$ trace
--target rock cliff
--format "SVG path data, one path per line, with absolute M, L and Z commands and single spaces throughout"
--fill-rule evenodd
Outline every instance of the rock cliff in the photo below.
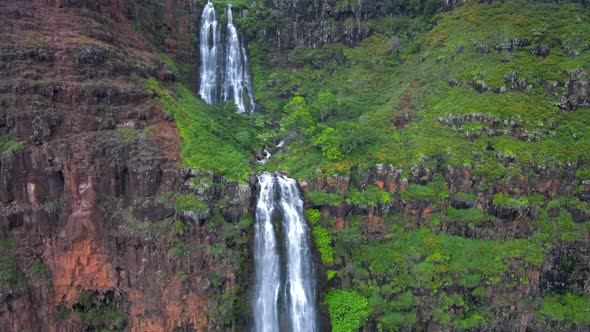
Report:
M 195 38 L 202 3 L 191 0 L 5 0 L 0 3 L 0 295 L 0 331 L 93 331 L 97 330 L 168 331 L 235 330 L 251 326 L 248 296 L 251 273 L 251 244 L 256 175 L 239 183 L 205 170 L 187 167 L 183 155 L 179 119 L 164 107 L 163 97 L 182 100 L 171 85 L 197 86 L 198 51 Z M 586 330 L 584 317 L 570 308 L 583 307 L 590 291 L 590 272 L 588 231 L 590 184 L 583 173 L 590 165 L 582 160 L 543 165 L 521 162 L 491 143 L 467 157 L 464 166 L 450 165 L 440 151 L 422 156 L 405 171 L 389 165 L 330 172 L 311 169 L 299 181 L 306 200 L 306 214 L 314 229 L 316 262 L 322 292 L 332 289 L 359 290 L 369 295 L 370 314 L 361 324 L 366 332 L 388 328 L 435 330 Z M 385 66 L 408 61 L 408 55 L 395 59 L 404 42 L 410 48 L 436 21 L 422 22 L 419 28 L 399 19 L 453 10 L 457 1 L 395 1 L 275 0 L 247 5 L 235 0 L 237 25 L 252 44 L 272 48 L 273 64 L 286 66 L 267 74 L 259 53 L 252 69 L 266 116 L 253 120 L 265 144 L 272 145 L 279 123 L 274 113 L 305 84 L 296 72 L 319 82 L 337 72 L 336 67 L 367 67 L 346 78 L 346 93 L 379 91 L 381 72 L 390 74 Z M 576 115 L 587 110 L 590 99 L 586 69 L 569 72 L 567 79 L 549 81 L 514 71 L 502 71 L 494 89 L 478 78 L 446 75 L 444 83 L 432 90 L 470 91 L 482 96 L 507 94 L 529 98 L 537 87 L 551 96 L 560 111 Z M 428 124 L 460 132 L 463 146 L 485 137 L 506 137 L 523 142 L 535 142 L 554 134 L 559 123 L 528 124 L 518 116 L 503 117 L 475 112 L 460 115 L 446 114 Z M 451 54 L 421 56 L 415 64 L 435 62 L 442 65 L 473 48 L 483 57 L 495 49 L 507 62 L 526 53 L 543 60 L 556 50 L 540 39 L 536 45 L 513 38 L 488 45 L 486 41 L 452 47 Z M 396 129 L 386 133 L 391 140 L 412 125 L 427 101 L 415 92 L 429 80 L 403 77 L 406 88 L 400 96 L 387 97 L 388 117 L 382 118 Z M 344 130 L 359 141 L 348 142 L 352 149 L 369 141 L 357 125 L 366 123 L 369 112 Z M 356 46 L 371 35 L 378 35 L 367 43 L 375 58 L 345 46 Z M 577 51 L 564 44 L 559 51 L 574 58 L 588 49 L 576 40 Z M 321 157 L 330 140 L 314 138 L 312 146 Z M 442 45 L 448 36 L 435 33 L 423 44 Z M 246 130 L 230 134 L 245 146 L 252 138 Z M 334 106 L 322 104 L 326 118 L 342 116 Z M 313 51 L 338 43 L 335 54 L 322 55 Z M 322 304 L 322 326 L 330 326 L 327 306 Z M 362 99 L 348 103 L 359 108 L 372 104 Z M 578 126 L 563 134 L 577 141 Z M 215 128 L 212 137 L 224 137 L 224 129 Z M 337 104 L 333 95 L 323 93 L 327 103 Z M 283 143 L 270 151 L 280 155 Z M 501 176 L 487 176 L 501 168 Z M 254 157 L 242 162 L 252 167 Z M 150 79 L 159 89 L 145 85 Z M 296 134 L 285 138 L 289 146 Z M 302 93 L 310 101 L 315 95 Z
M 13 148 L 2 150 L 0 162 L 0 227 L 2 231 L 2 284 L 0 292 L 0 330 L 75 331 L 109 328 L 142 331 L 202 330 L 209 325 L 209 302 L 215 293 L 233 289 L 236 280 L 234 263 L 221 264 L 208 250 L 209 244 L 219 242 L 216 236 L 200 226 L 222 199 L 227 208 L 215 212 L 237 222 L 250 206 L 250 191 L 206 174 L 198 175 L 181 170 L 178 147 L 180 141 L 176 127 L 141 83 L 141 78 L 152 76 L 164 80 L 175 79 L 165 64 L 152 54 L 146 41 L 135 32 L 127 16 L 137 15 L 124 1 L 106 0 L 101 1 L 3 1 L 0 5 L 1 42 L 0 47 L 0 134 L 8 139 Z M 222 186 L 197 193 L 203 202 L 201 217 L 186 213 L 177 207 L 177 193 L 195 191 L 188 185 L 194 176 Z M 185 3 L 167 2 L 165 6 L 168 14 Z M 175 52 L 182 58 L 182 48 Z

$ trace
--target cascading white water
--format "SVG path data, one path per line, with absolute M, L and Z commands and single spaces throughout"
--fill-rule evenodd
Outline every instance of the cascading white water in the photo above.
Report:
M 201 18 L 200 39 L 200 48 L 201 60 L 200 75 L 201 81 L 199 90 L 199 94 L 204 101 L 209 104 L 214 104 L 218 98 L 218 91 L 219 87 L 218 80 L 218 58 L 220 51 L 220 31 L 213 4 L 209 1 L 204 8 Z
M 317 331 L 316 314 L 314 299 L 314 282 L 309 241 L 308 228 L 303 217 L 303 204 L 295 181 L 282 175 L 273 175 L 265 173 L 259 177 L 260 187 L 260 193 L 256 209 L 255 246 L 254 254 L 256 271 L 256 283 L 254 287 L 253 302 L 255 325 L 255 332 L 269 332 L 279 331 L 282 326 L 291 331 Z M 272 221 L 272 216 L 275 211 L 281 212 L 282 220 L 281 227 L 283 233 L 284 243 L 281 249 L 277 244 L 276 228 Z M 279 304 L 284 305 L 284 310 L 279 311 Z M 280 271 L 284 271 L 286 275 L 282 276 Z
M 283 226 L 286 242 L 287 274 L 286 279 L 286 291 L 285 289 L 287 307 L 290 312 L 290 316 L 292 331 L 315 331 L 315 326 L 316 320 L 313 302 L 313 278 L 310 247 L 309 248 L 308 228 L 303 216 L 303 204 L 295 180 L 282 176 L 278 176 L 277 180 L 280 187 L 280 204 L 284 220 Z
M 252 93 L 252 88 L 250 75 L 247 69 L 247 58 L 245 48 L 241 46 L 237 30 L 233 24 L 233 16 L 230 4 L 228 5 L 227 12 L 227 16 L 228 20 L 226 34 L 226 53 L 225 70 L 223 90 L 223 100 L 226 102 L 233 99 L 238 109 L 237 113 L 250 113 L 254 108 L 254 101 Z M 246 95 L 248 97 L 247 106 L 245 99 Z
M 255 107 L 251 78 L 248 66 L 248 60 L 246 50 L 239 38 L 238 32 L 233 23 L 233 17 L 231 6 L 228 6 L 227 13 L 228 20 L 225 33 L 225 44 L 221 43 L 221 30 L 218 22 L 213 4 L 209 1 L 203 10 L 201 18 L 200 37 L 199 43 L 201 58 L 199 95 L 207 104 L 215 104 L 221 101 L 226 102 L 234 101 L 238 113 L 252 113 Z
M 259 177 L 260 187 L 260 191 L 256 209 L 255 239 L 254 252 L 255 261 L 256 283 L 254 289 L 253 305 L 255 321 L 255 330 L 261 332 L 271 332 L 278 331 L 278 312 L 277 307 L 280 284 L 279 265 L 279 258 L 276 238 L 272 221 L 272 214 L 275 208 L 274 199 L 274 184 L 273 177 L 269 174 L 264 174 Z

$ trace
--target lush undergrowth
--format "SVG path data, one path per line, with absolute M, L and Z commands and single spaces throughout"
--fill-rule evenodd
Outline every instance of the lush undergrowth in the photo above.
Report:
M 411 329 L 426 321 L 437 329 L 446 330 L 450 328 L 469 329 L 480 329 L 498 324 L 501 320 L 497 314 L 516 304 L 521 312 L 535 312 L 540 320 L 559 321 L 564 328 L 588 325 L 589 298 L 574 282 L 552 292 L 548 286 L 541 294 L 529 295 L 521 290 L 538 287 L 539 276 L 533 272 L 542 268 L 556 242 L 579 243 L 590 236 L 590 223 L 574 223 L 565 208 L 577 204 L 564 199 L 556 199 L 545 206 L 526 203 L 539 212 L 537 221 L 531 221 L 532 234 L 522 238 L 502 238 L 500 234 L 488 239 L 454 236 L 441 231 L 441 219 L 448 224 L 470 222 L 491 222 L 491 217 L 478 209 L 451 209 L 443 216 L 432 215 L 427 223 L 417 227 L 415 215 L 393 214 L 386 218 L 384 236 L 376 238 L 367 233 L 367 224 L 358 216 L 349 217 L 345 228 L 337 229 L 332 227 L 334 220 L 318 220 L 315 227 L 327 227 L 331 248 L 327 250 L 321 246 L 322 260 L 330 269 L 329 283 L 333 287 L 326 300 L 332 317 L 332 325 L 335 330 L 355 331 L 355 327 L 342 329 L 338 326 L 351 325 L 350 320 L 386 331 Z M 356 302 L 363 298 L 368 299 L 367 314 L 356 317 Z M 572 279 L 580 268 L 563 267 Z M 550 215 L 549 210 L 562 208 L 558 215 Z M 330 253 L 333 257 L 325 258 L 326 253 Z M 345 293 L 334 289 L 345 289 Z
M 238 181 L 245 179 L 249 171 L 257 168 L 253 154 L 284 139 L 286 146 L 263 167 L 268 170 L 288 170 L 292 176 L 301 179 L 372 167 L 377 163 L 391 164 L 407 174 L 412 166 L 431 162 L 441 169 L 447 166 L 462 166 L 487 184 L 520 175 L 527 166 L 553 166 L 590 161 L 590 107 L 567 112 L 558 107 L 566 90 L 564 85 L 576 69 L 590 71 L 590 11 L 578 4 L 532 3 L 520 0 L 485 5 L 471 0 L 450 13 L 421 16 L 395 16 L 362 23 L 371 26 L 374 33 L 354 48 L 334 43 L 315 50 L 299 46 L 286 54 L 273 51 L 263 38 L 252 38 L 248 46 L 257 102 L 257 116 L 234 115 L 232 107 L 206 105 L 180 83 L 165 87 L 152 80 L 147 83 L 167 113 L 174 117 L 182 138 L 182 160 L 186 166 L 202 168 Z M 589 213 L 588 203 L 566 197 L 550 201 L 539 195 L 515 198 L 496 193 L 489 203 L 499 209 L 536 211 L 522 237 L 492 235 L 467 237 L 446 234 L 446 226 L 470 231 L 506 227 L 480 207 L 461 209 L 447 206 L 450 198 L 475 200 L 475 193 L 451 193 L 441 175 L 425 185 L 411 183 L 396 199 L 428 202 L 435 213 L 420 225 L 415 214 L 392 214 L 384 216 L 385 226 L 382 236 L 371 236 L 359 217 L 349 217 L 344 228 L 335 229 L 333 220 L 320 220 L 319 212 L 311 209 L 307 216 L 313 227 L 313 237 L 327 271 L 330 289 L 325 298 L 334 331 L 353 331 L 364 325 L 387 331 L 416 328 L 423 321 L 440 330 L 501 328 L 501 316 L 517 312 L 531 314 L 540 325 L 570 328 L 588 325 L 589 299 L 572 285 L 558 291 L 548 290 L 527 296 L 526 289 L 540 289 L 538 272 L 557 245 L 580 243 L 590 238 L 589 222 L 575 223 L 570 208 Z M 386 204 L 393 198 L 373 185 L 364 190 L 341 193 L 309 192 L 307 201 L 313 206 L 335 206 L 347 202 L 357 207 Z M 260 37 L 261 31 L 280 23 L 257 0 L 255 12 L 270 15 L 264 21 L 251 20 L 253 16 L 236 18 L 236 23 L 250 35 Z M 590 172 L 580 168 L 575 177 L 590 180 Z M 247 1 L 232 1 L 237 8 L 249 8 Z
M 577 5 L 547 4 L 532 4 L 516 1 L 503 4 L 484 5 L 470 2 L 450 13 L 436 16 L 431 20 L 439 23 L 429 33 L 424 19 L 392 18 L 388 26 L 390 30 L 377 32 L 354 48 L 336 44 L 313 50 L 299 47 L 289 53 L 288 61 L 296 70 L 286 69 L 281 55 L 274 55 L 261 44 L 250 44 L 257 91 L 256 95 L 267 115 L 281 121 L 280 135 L 292 139 L 293 143 L 268 166 L 287 169 L 300 178 L 308 177 L 318 168 L 328 172 L 346 171 L 352 166 L 368 167 L 375 163 L 389 163 L 406 170 L 426 157 L 440 157 L 447 163 L 455 165 L 471 165 L 486 164 L 485 169 L 494 176 L 505 171 L 497 155 L 514 157 L 517 164 L 558 165 L 567 161 L 588 160 L 590 150 L 589 109 L 567 112 L 554 105 L 560 100 L 563 87 L 550 92 L 542 86 L 543 82 L 566 82 L 569 78 L 569 73 L 577 69 L 590 69 L 590 52 L 584 49 L 590 32 L 589 13 Z M 445 120 L 452 117 L 477 113 L 485 115 L 496 125 L 476 120 L 450 126 Z M 505 84 L 504 75 L 513 71 L 517 71 L 517 80 L 526 80 L 524 92 Z M 496 51 L 496 47 L 516 40 L 526 40 L 526 45 L 507 51 Z M 537 45 L 550 45 L 549 54 L 545 57 L 532 54 Z M 473 82 L 497 89 L 478 93 Z M 501 86 L 506 86 L 506 92 L 498 93 Z M 461 83 L 454 88 L 449 82 Z
M 513 1 L 488 5 L 470 2 L 451 12 L 428 19 L 393 18 L 379 21 L 381 28 L 355 48 L 334 44 L 315 50 L 299 47 L 289 52 L 287 60 L 280 54 L 273 54 L 264 43 L 249 44 L 257 98 L 264 116 L 279 123 L 278 138 L 291 143 L 267 164 L 268 169 L 288 169 L 295 178 L 309 178 L 321 171 L 326 175 L 348 171 L 351 167 L 368 168 L 377 163 L 388 163 L 407 172 L 414 165 L 436 160 L 437 166 L 468 166 L 476 175 L 491 181 L 506 179 L 521 173 L 524 165 L 553 166 L 559 167 L 566 162 L 590 161 L 590 108 L 566 111 L 557 106 L 566 90 L 563 86 L 574 70 L 590 70 L 590 53 L 585 46 L 590 42 L 590 12 L 577 4 L 535 4 Z M 541 209 L 530 236 L 516 239 L 476 238 L 447 235 L 440 226 L 457 224 L 472 230 L 489 228 L 493 218 L 481 209 L 448 209 L 431 217 L 426 225 L 415 226 L 415 217 L 402 214 L 389 216 L 386 237 L 378 240 L 369 236 L 359 220 L 348 220 L 345 229 L 333 229 L 333 221 L 314 225 L 314 235 L 323 263 L 329 267 L 328 278 L 334 288 L 326 296 L 334 330 L 353 331 L 360 326 L 371 326 L 384 331 L 411 329 L 426 321 L 441 329 L 479 329 L 501 323 L 497 315 L 515 305 L 522 312 L 534 313 L 539 321 L 554 321 L 566 328 L 588 325 L 582 313 L 588 313 L 588 297 L 574 288 L 557 293 L 548 292 L 532 297 L 510 298 L 509 294 L 539 281 L 530 271 L 540 269 L 556 241 L 581 242 L 590 235 L 587 224 L 576 224 L 564 209 L 556 216 L 549 217 L 543 197 L 513 198 L 497 194 L 491 203 L 501 207 L 517 209 L 534 207 Z M 312 205 L 377 204 L 382 198 L 352 193 L 310 192 L 308 198 Z M 407 200 L 425 200 L 440 204 L 450 196 L 442 178 L 425 185 L 412 184 L 400 196 Z M 538 47 L 549 47 L 549 54 L 538 55 Z M 367 312 L 358 304 L 368 298 Z M 500 50 L 516 43 L 510 50 Z
M 252 163 L 254 151 L 286 139 L 288 146 L 265 166 L 268 170 L 287 169 L 297 178 L 310 178 L 318 169 L 328 174 L 348 171 L 351 167 L 370 168 L 376 163 L 391 164 L 406 171 L 413 165 L 434 159 L 441 160 L 444 164 L 473 166 L 476 173 L 494 179 L 510 174 L 509 169 L 525 164 L 560 166 L 565 162 L 590 159 L 590 109 L 565 112 L 557 106 L 565 89 L 562 85 L 576 69 L 590 70 L 590 52 L 585 48 L 590 34 L 590 14 L 575 4 L 531 4 L 519 1 L 490 5 L 468 2 L 452 12 L 430 16 L 394 16 L 367 22 L 375 33 L 355 47 L 332 43 L 316 50 L 298 46 L 286 54 L 276 52 L 260 37 L 248 43 L 259 114 L 250 122 L 244 116 L 232 115 L 229 107 L 207 106 L 179 83 L 172 88 L 177 91 L 170 100 L 164 92 L 160 97 L 165 107 L 183 114 L 178 121 L 185 144 L 183 156 L 188 165 L 203 167 L 235 179 L 242 179 Z M 248 21 L 253 17 L 264 17 L 265 7 L 259 4 L 254 15 L 237 18 L 237 22 L 247 34 L 256 36 L 259 30 Z M 166 54 L 160 55 L 175 72 L 184 73 Z M 548 54 L 535 55 L 537 47 L 548 47 Z M 505 75 L 515 71 L 514 83 L 505 82 Z M 234 8 L 248 7 L 244 1 L 234 1 Z M 507 157 L 513 161 L 511 165 L 504 165 Z
M 181 83 L 175 84 L 168 88 L 161 86 L 154 80 L 149 80 L 146 85 L 157 94 L 157 99 L 167 114 L 173 116 L 182 139 L 181 156 L 184 166 L 199 168 L 222 175 L 231 180 L 244 181 L 247 177 L 254 163 L 254 153 L 262 148 L 268 139 L 259 117 L 248 116 L 235 113 L 235 110 L 227 105 L 219 106 L 208 105 L 199 99 Z

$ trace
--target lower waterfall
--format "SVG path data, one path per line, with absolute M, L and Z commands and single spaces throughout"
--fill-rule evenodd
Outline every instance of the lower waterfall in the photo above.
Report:
M 259 178 L 260 191 L 256 209 L 256 217 L 254 247 L 255 273 L 255 282 L 252 302 L 254 314 L 255 331 L 260 332 L 293 331 L 317 331 L 317 325 L 313 274 L 308 227 L 303 216 L 303 204 L 295 180 L 279 174 L 264 173 Z M 273 219 L 273 215 L 280 215 L 280 224 Z M 282 239 L 281 244 L 277 239 Z

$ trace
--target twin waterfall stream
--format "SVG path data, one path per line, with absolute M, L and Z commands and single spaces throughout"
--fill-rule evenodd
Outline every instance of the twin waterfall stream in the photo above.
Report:
M 281 331 L 304 332 L 317 332 L 317 315 L 315 307 L 314 281 L 310 247 L 310 238 L 307 225 L 303 215 L 303 205 L 296 181 L 279 174 L 262 173 L 259 177 L 259 194 L 256 210 L 254 249 L 255 275 L 251 302 L 254 316 L 254 330 L 258 332 L 276 332 Z M 227 9 L 227 23 L 224 33 L 225 44 L 222 43 L 222 32 L 212 3 L 208 2 L 202 11 L 199 43 L 201 59 L 199 96 L 208 104 L 233 101 L 237 108 L 237 113 L 253 113 L 255 106 L 246 50 L 233 23 L 233 16 L 230 5 Z
M 283 176 L 265 173 L 259 176 L 260 192 L 256 208 L 255 243 L 254 253 L 256 274 L 254 287 L 253 306 L 255 322 L 255 331 L 260 332 L 287 331 L 316 331 L 316 315 L 314 301 L 314 284 L 308 232 L 308 228 L 303 217 L 303 204 L 295 180 Z M 281 215 L 282 223 L 279 228 L 273 222 L 273 215 L 276 211 Z M 277 240 L 277 232 L 282 228 L 283 243 L 279 244 Z
M 252 113 L 255 107 L 251 79 L 249 71 L 246 50 L 239 38 L 237 30 L 233 23 L 233 15 L 230 5 L 227 9 L 227 24 L 225 30 L 225 45 L 221 41 L 221 28 L 212 3 L 208 1 L 201 16 L 201 22 L 199 44 L 201 60 L 200 71 L 200 83 L 199 94 L 204 101 L 209 104 L 215 104 L 221 101 L 225 102 L 234 101 L 238 113 Z

